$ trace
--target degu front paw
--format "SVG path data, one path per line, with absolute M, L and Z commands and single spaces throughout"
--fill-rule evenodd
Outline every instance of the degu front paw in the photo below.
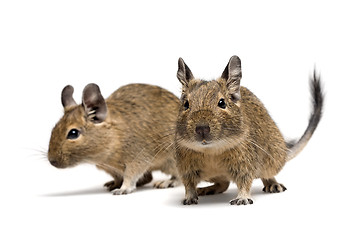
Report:
M 253 204 L 253 200 L 249 198 L 237 198 L 230 201 L 231 206 L 232 205 L 242 205 Z
M 191 198 L 187 198 L 183 200 L 183 205 L 187 205 L 198 204 L 198 197 L 193 197 Z
M 119 188 L 121 189 L 116 189 L 112 191 L 113 195 L 125 195 L 131 193 L 136 189 L 134 188 Z

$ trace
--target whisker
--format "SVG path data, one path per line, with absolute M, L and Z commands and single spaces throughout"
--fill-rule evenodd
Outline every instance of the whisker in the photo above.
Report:
M 48 161 L 48 155 L 47 150 L 44 149 L 46 148 L 40 147 L 38 148 L 40 149 L 30 148 L 26 148 L 26 150 L 30 151 L 30 153 L 26 155 L 30 158 L 35 158 Z
M 254 142 L 250 140 L 245 139 L 245 141 L 247 141 L 257 147 L 270 157 L 275 161 L 275 158 L 264 149 Z
M 153 161 L 161 152 L 164 152 L 170 147 L 174 144 L 173 143 L 172 141 L 171 143 L 167 145 L 163 144 L 163 145 L 156 153 L 153 157 Z
M 146 148 L 144 148 L 135 156 L 134 160 L 138 159 L 139 156 L 143 153 Z M 142 160 L 142 161 L 146 161 L 144 162 L 151 164 L 151 162 L 147 160 L 147 159 L 143 157 Z

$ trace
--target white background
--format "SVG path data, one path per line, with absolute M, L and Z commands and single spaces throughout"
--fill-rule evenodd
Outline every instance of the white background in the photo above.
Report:
M 1 192 L 0 209 L 0 239 L 73 239 L 78 238 L 115 239 L 226 239 L 266 238 L 271 239 L 359 239 L 359 219 L 358 174 L 360 163 L 358 152 L 359 124 L 360 39 L 359 34 L 360 13 L 355 1 L 193 1 L 0 1 L 1 156 L 0 175 Z M 173 189 L 157 190 L 148 185 L 127 196 L 112 196 L 101 185 L 111 178 L 91 165 L 82 165 L 71 169 L 61 170 L 54 168 L 47 162 L 46 155 L 51 129 L 62 115 L 60 92 L 65 85 L 70 84 L 75 88 L 74 98 L 80 103 L 82 89 L 87 83 L 94 82 L 99 85 L 105 98 L 122 85 L 138 82 L 159 85 L 179 95 L 181 86 L 176 77 L 177 59 L 182 56 L 196 77 L 212 79 L 220 75 L 232 55 L 238 55 L 242 60 L 243 77 L 242 84 L 252 90 L 264 103 L 286 137 L 299 137 L 306 127 L 310 109 L 308 79 L 314 68 L 321 74 L 326 95 L 324 116 L 309 144 L 301 154 L 286 165 L 277 178 L 289 189 L 284 194 L 263 194 L 260 180 L 255 180 L 252 190 L 254 204 L 250 206 L 230 206 L 228 202 L 237 195 L 233 184 L 225 194 L 201 197 L 198 206 L 182 206 L 180 202 L 184 196 L 183 186 Z M 163 175 L 155 173 L 155 179 L 163 179 Z

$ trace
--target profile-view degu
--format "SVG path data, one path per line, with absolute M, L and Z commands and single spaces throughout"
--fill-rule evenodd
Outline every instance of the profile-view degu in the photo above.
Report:
M 50 164 L 58 168 L 66 168 L 85 163 L 92 163 L 112 176 L 113 180 L 103 185 L 115 195 L 122 195 L 132 193 L 135 189 L 152 181 L 152 171 L 159 170 L 171 176 L 171 179 L 154 182 L 154 187 L 161 188 L 174 187 L 180 183 L 178 176 L 172 145 L 179 101 L 177 97 L 168 91 L 156 86 L 145 84 L 130 84 L 121 87 L 106 99 L 104 99 L 97 84 L 88 84 L 83 91 L 82 104 L 77 104 L 73 98 L 73 87 L 68 85 L 62 90 L 61 101 L 64 108 L 64 115 L 53 128 L 49 144 L 48 157 Z

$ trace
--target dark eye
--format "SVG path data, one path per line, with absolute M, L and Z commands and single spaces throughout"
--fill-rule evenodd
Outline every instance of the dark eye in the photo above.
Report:
M 186 100 L 184 104 L 184 108 L 186 111 L 189 107 L 189 102 Z
M 218 103 L 218 106 L 223 109 L 227 108 L 226 107 L 226 104 L 224 99 L 220 99 Z
M 76 129 L 72 129 L 68 132 L 67 139 L 73 140 L 76 139 L 80 136 L 80 131 Z

